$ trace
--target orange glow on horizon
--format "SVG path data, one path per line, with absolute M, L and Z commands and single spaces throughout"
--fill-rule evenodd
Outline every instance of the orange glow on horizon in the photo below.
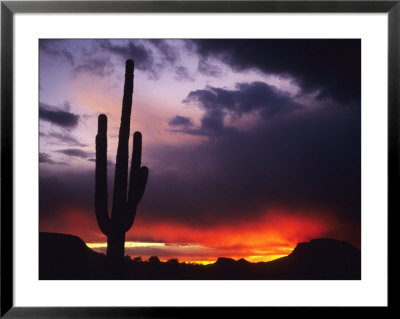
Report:
M 140 242 L 125 242 L 126 254 L 133 258 L 137 256 L 131 256 L 132 248 L 144 247 L 145 248 L 162 248 L 158 251 L 162 254 L 169 255 L 169 247 L 184 247 L 185 250 L 195 247 L 199 250 L 207 251 L 209 247 L 198 245 L 190 245 L 158 243 Z M 293 248 L 281 247 L 273 251 L 281 254 L 272 254 L 272 251 L 266 251 L 267 255 L 252 255 L 246 256 L 242 255 L 230 256 L 227 258 L 238 260 L 243 258 L 250 262 L 265 262 L 274 260 L 286 256 L 292 252 Z M 202 256 L 201 260 L 196 256 L 194 257 L 186 255 L 179 256 L 179 255 L 172 257 L 165 257 L 159 256 L 160 261 L 165 262 L 171 259 L 177 259 L 179 262 L 200 264 L 205 265 L 215 263 L 219 257 L 225 257 L 227 256 Z M 107 242 L 102 242 L 100 243 L 85 243 L 90 248 L 101 253 L 105 253 L 107 246 Z M 147 261 L 151 254 L 145 256 L 141 256 L 143 261 Z M 286 252 L 283 255 L 282 252 Z
M 320 238 L 333 233 L 343 225 L 332 217 L 328 218 L 323 214 L 296 212 L 294 213 L 282 210 L 276 210 L 267 212 L 259 218 L 236 224 L 217 224 L 211 227 L 199 226 L 174 222 L 158 221 L 146 219 L 145 211 L 138 216 L 132 228 L 126 235 L 125 253 L 133 258 L 140 256 L 146 261 L 151 256 L 158 256 L 161 261 L 167 261 L 176 258 L 180 262 L 198 263 L 203 264 L 214 263 L 220 256 L 237 260 L 243 258 L 250 262 L 269 261 L 289 255 L 299 242 L 308 241 L 315 238 Z M 64 211 L 63 220 L 58 223 L 61 227 L 54 227 L 54 224 L 40 223 L 40 231 L 49 231 L 72 234 L 78 236 L 84 240 L 90 248 L 105 254 L 107 238 L 98 228 L 95 218 L 86 212 L 71 208 Z
M 293 214 L 283 211 L 269 212 L 255 220 L 251 220 L 245 223 L 227 225 L 222 224 L 207 228 L 203 227 L 197 227 L 174 222 L 157 222 L 141 218 L 137 218 L 132 228 L 126 235 L 126 254 L 132 257 L 141 256 L 144 261 L 155 254 L 162 262 L 174 258 L 181 262 L 206 264 L 215 262 L 219 257 L 225 257 L 237 260 L 243 258 L 251 262 L 269 261 L 286 256 L 291 253 L 298 243 L 323 236 L 334 228 L 336 223 L 334 219 L 319 218 L 317 214 L 307 214 L 301 213 Z M 106 249 L 106 239 L 104 235 L 90 240 L 85 240 L 90 248 L 105 253 Z
M 251 247 L 265 251 L 269 247 L 293 247 L 299 242 L 319 237 L 333 229 L 336 223 L 335 220 L 320 217 L 316 214 L 299 213 L 293 214 L 283 211 L 268 212 L 255 220 L 250 220 L 245 224 L 242 220 L 240 223 L 227 225 L 222 223 L 212 227 L 207 228 L 203 226 L 196 227 L 175 222 L 159 222 L 148 220 L 139 216 L 136 220 L 132 228 L 127 234 L 127 240 L 132 240 L 140 238 L 147 238 L 160 242 L 183 243 L 191 243 L 204 245 L 209 247 L 230 248 Z

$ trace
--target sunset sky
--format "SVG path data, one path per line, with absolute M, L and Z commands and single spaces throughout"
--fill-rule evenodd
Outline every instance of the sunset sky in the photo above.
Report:
M 95 139 L 98 114 L 105 113 L 108 118 L 108 176 L 110 203 L 111 199 L 123 92 L 125 59 L 133 59 L 135 63 L 131 132 L 141 131 L 143 135 L 142 164 L 150 168 L 149 180 L 132 228 L 126 235 L 126 254 L 146 258 L 156 254 L 161 260 L 177 258 L 181 261 L 212 262 L 219 257 L 244 258 L 250 261 L 265 261 L 289 254 L 298 242 L 324 237 L 347 241 L 361 249 L 361 40 L 229 40 L 97 39 L 93 40 L 40 40 L 40 84 L 39 119 L 40 161 L 39 199 L 40 231 L 67 233 L 81 237 L 91 248 L 105 252 L 106 238 L 98 228 L 94 210 Z

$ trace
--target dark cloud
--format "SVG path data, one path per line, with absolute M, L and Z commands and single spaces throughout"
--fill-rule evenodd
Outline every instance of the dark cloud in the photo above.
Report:
M 238 72 L 253 69 L 257 69 L 268 74 L 275 74 L 279 76 L 289 76 L 294 78 L 305 93 L 319 91 L 319 98 L 330 97 L 340 102 L 360 101 L 361 95 L 361 40 L 357 39 L 249 39 L 234 40 L 209 39 L 205 40 L 192 40 L 194 46 L 201 59 L 206 60 L 210 58 L 222 61 Z
M 39 107 L 39 117 L 40 119 L 65 128 L 73 128 L 77 126 L 79 121 L 79 115 L 74 114 L 46 104 L 40 102 Z
M 65 155 L 74 157 L 87 158 L 92 156 L 95 154 L 87 152 L 80 149 L 65 149 L 61 150 L 58 150 L 56 151 Z
M 207 111 L 218 110 L 223 110 L 231 112 L 235 115 L 240 116 L 244 114 L 259 110 L 264 118 L 270 119 L 276 116 L 286 114 L 302 108 L 302 105 L 293 101 L 290 96 L 274 87 L 262 82 L 254 82 L 250 83 L 238 83 L 235 90 L 231 90 L 209 86 L 204 90 L 198 90 L 190 92 L 183 102 L 186 103 L 196 102 L 201 107 Z
M 205 112 L 201 120 L 201 126 L 197 128 L 187 126 L 183 127 L 181 131 L 193 135 L 201 135 L 212 136 L 229 133 L 236 131 L 233 127 L 228 127 L 224 125 L 224 118 L 229 115 L 233 118 L 241 117 L 244 114 L 258 111 L 264 120 L 270 120 L 283 115 L 302 109 L 302 105 L 292 100 L 290 96 L 274 87 L 262 82 L 253 82 L 251 83 L 241 83 L 237 84 L 235 89 L 231 90 L 209 86 L 205 89 L 201 90 L 191 91 L 183 101 L 185 103 L 195 103 L 202 108 Z M 172 119 L 169 123 L 171 126 Z
M 201 136 L 216 137 L 235 132 L 238 131 L 233 127 L 225 126 L 223 120 L 225 116 L 224 112 L 220 110 L 212 110 L 206 112 L 201 119 L 201 123 L 199 127 L 194 127 L 194 126 L 190 118 L 185 118 L 190 122 L 185 125 L 182 120 L 177 120 L 177 117 L 181 119 L 181 116 L 177 116 L 172 119 L 167 123 L 174 128 L 169 131 L 180 133 L 183 133 L 197 136 Z M 181 122 L 181 124 L 177 123 Z
M 324 109 L 310 113 L 301 113 L 250 132 L 233 132 L 217 139 L 212 139 L 195 147 L 179 148 L 166 147 L 162 149 L 152 151 L 152 156 L 168 163 L 169 169 L 153 169 L 149 183 L 143 209 L 154 214 L 154 218 L 175 219 L 195 223 L 229 223 L 241 220 L 254 218 L 272 208 L 280 207 L 305 212 L 319 212 L 322 216 L 332 211 L 339 219 L 359 222 L 361 209 L 361 128 L 360 111 L 356 109 Z
M 201 119 L 201 123 L 200 128 L 196 129 L 189 129 L 184 132 L 194 135 L 217 136 L 234 131 L 234 128 L 225 126 L 223 120 L 225 116 L 225 112 L 220 109 L 209 109 Z
M 332 212 L 342 223 L 361 222 L 361 124 L 360 109 L 352 108 L 329 108 L 308 113 L 303 112 L 248 132 L 232 132 L 217 139 L 211 139 L 201 144 L 177 147 L 168 146 L 153 148 L 146 148 L 146 154 L 153 160 L 149 163 L 150 175 L 145 195 L 140 205 L 140 213 L 152 220 L 190 224 L 200 227 L 210 227 L 217 224 L 231 224 L 240 223 L 243 219 L 252 220 L 272 209 L 278 208 L 300 214 L 318 214 L 321 218 Z M 60 173 L 58 178 L 40 178 L 40 187 L 41 215 L 43 210 L 54 215 L 68 205 L 88 209 L 88 215 L 93 213 L 94 171 L 75 173 L 70 172 Z M 109 197 L 112 193 L 113 171 L 109 168 Z
M 187 128 L 193 126 L 193 124 L 190 118 L 177 115 L 168 122 L 169 125 L 174 127 L 176 126 L 183 127 Z

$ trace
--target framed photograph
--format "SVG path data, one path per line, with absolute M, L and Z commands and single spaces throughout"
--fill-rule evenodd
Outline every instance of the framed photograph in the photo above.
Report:
M 188 317 L 192 312 L 205 316 L 210 310 L 226 315 L 254 309 L 263 313 L 292 310 L 337 311 L 350 307 L 390 309 L 389 286 L 389 212 L 398 209 L 399 159 L 398 153 L 400 10 L 399 1 L 63 1 L 1 1 L 1 317 L 59 317 Z

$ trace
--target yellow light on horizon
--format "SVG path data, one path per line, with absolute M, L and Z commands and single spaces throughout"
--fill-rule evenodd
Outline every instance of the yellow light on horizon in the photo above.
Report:
M 212 264 L 216 262 L 216 260 L 205 260 L 201 261 L 195 260 L 190 260 L 188 261 L 183 261 L 186 263 L 190 263 L 204 265 Z
M 164 247 L 167 245 L 164 243 L 160 243 L 142 242 L 131 242 L 127 241 L 129 242 L 125 242 L 125 248 L 143 247 Z
M 161 243 L 141 242 L 135 242 L 127 241 L 129 242 L 125 242 L 125 248 L 145 247 L 165 247 L 166 245 L 165 243 Z M 101 243 L 86 243 L 86 245 L 90 248 L 94 249 L 99 248 L 105 248 L 107 247 L 107 243 L 105 242 Z
M 224 256 L 226 257 L 238 260 L 243 258 L 249 262 L 253 263 L 262 262 L 267 262 L 275 260 L 286 256 L 290 254 L 293 250 L 293 248 L 282 247 L 281 249 L 267 250 L 258 250 L 252 252 L 257 254 L 248 256 Z M 209 248 L 198 244 L 185 244 L 177 243 L 173 244 L 169 243 L 151 242 L 145 242 L 127 241 L 125 244 L 125 248 L 159 248 L 163 249 L 176 248 L 182 249 L 182 251 L 186 251 L 192 249 Z M 216 262 L 218 257 L 225 257 L 223 256 L 216 256 L 208 255 L 210 259 L 204 260 L 191 260 L 189 256 L 187 255 L 183 257 L 177 254 L 176 258 L 181 262 L 186 263 L 203 265 L 207 265 L 212 264 Z M 107 242 L 103 242 L 99 243 L 85 243 L 90 248 L 104 253 L 104 249 L 107 248 Z M 166 258 L 160 256 L 161 261 L 167 262 L 171 257 Z M 162 254 L 160 249 L 160 253 Z
M 258 256 L 249 256 L 246 258 L 245 259 L 250 262 L 256 263 L 257 262 L 267 262 L 272 261 L 286 256 L 289 254 L 278 254 L 280 255 L 276 255 Z

